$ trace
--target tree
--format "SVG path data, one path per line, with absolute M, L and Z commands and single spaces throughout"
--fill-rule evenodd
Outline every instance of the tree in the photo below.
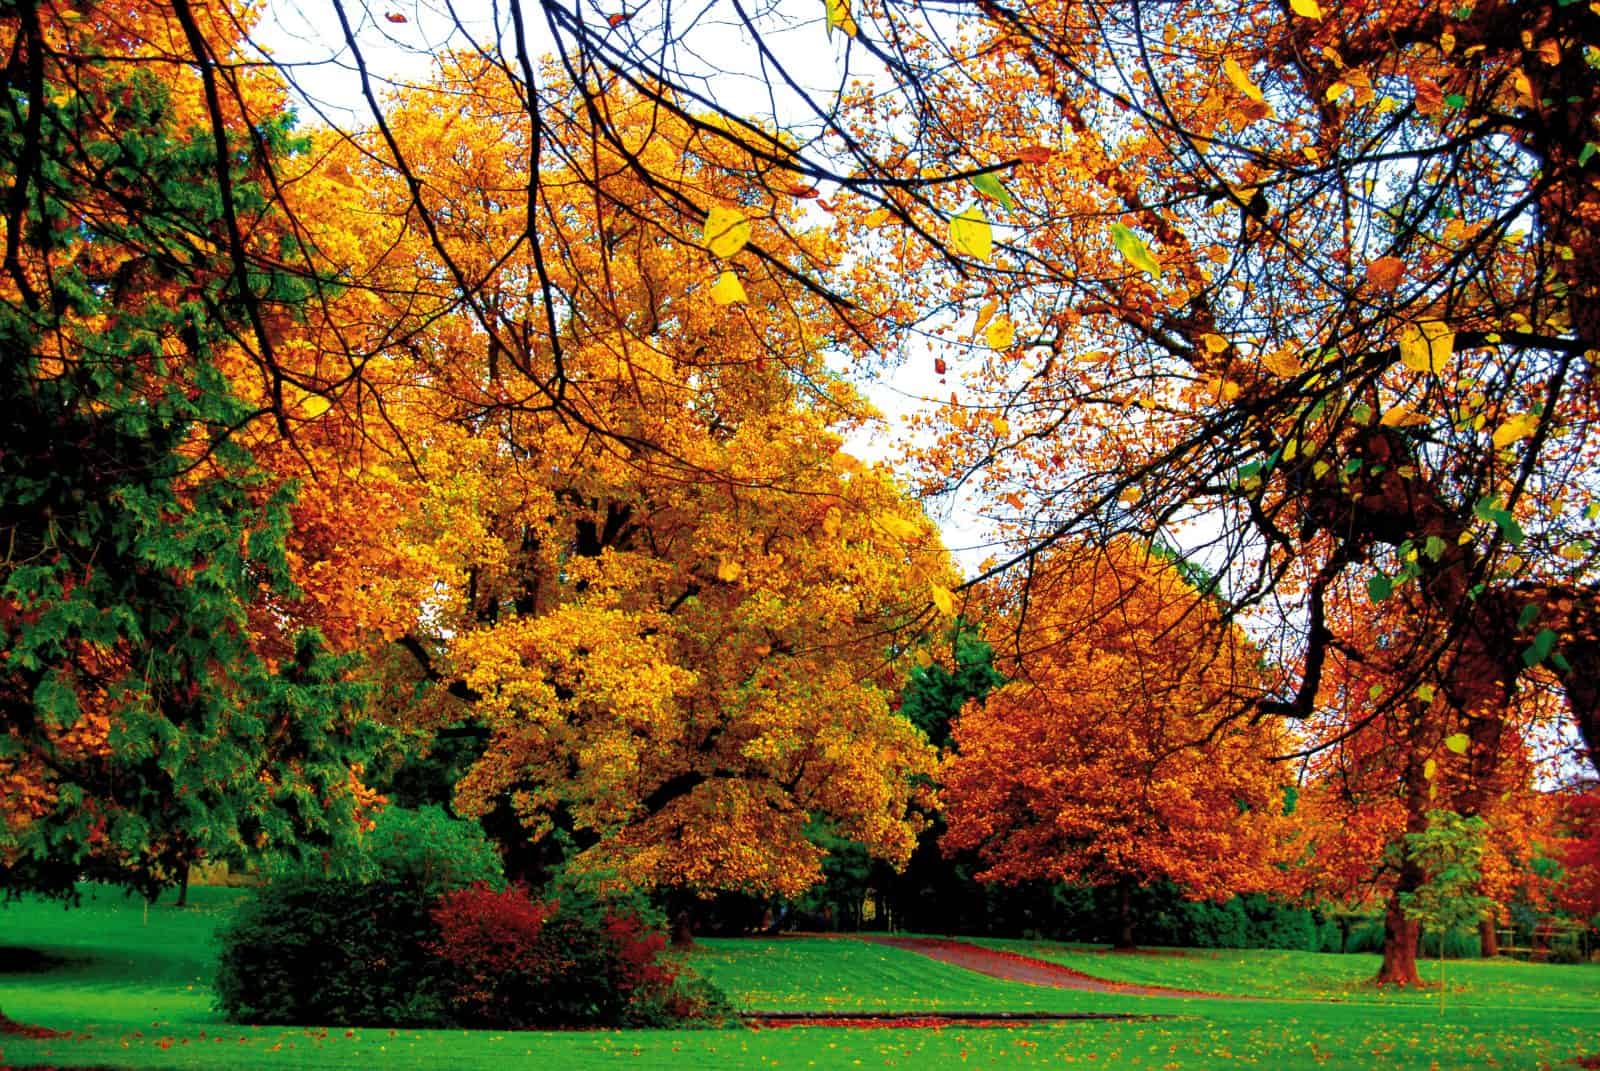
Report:
M 181 37 L 181 20 L 156 15 L 141 39 L 119 36 L 118 27 L 24 4 L 0 22 L 10 91 L 0 105 L 0 154 L 8 180 L 0 299 L 0 509 L 6 553 L 0 583 L 0 887 L 68 895 L 82 873 L 155 895 L 196 857 L 314 852 L 354 833 L 375 801 L 358 778 L 378 738 L 356 715 L 363 692 L 313 631 L 300 634 L 279 657 L 268 657 L 251 626 L 253 608 L 291 594 L 284 553 L 289 494 L 271 489 L 254 457 L 230 433 L 256 415 L 229 387 L 222 358 L 257 326 L 268 344 L 305 295 L 295 273 L 264 266 L 291 251 L 261 185 L 263 160 L 295 151 L 283 122 L 225 134 L 226 152 L 190 124 L 205 113 L 181 75 L 176 88 L 136 61 L 153 38 Z M 244 221 L 258 268 L 247 273 L 229 253 Z
M 570 864 L 629 884 L 704 894 L 725 890 L 794 895 L 818 879 L 821 850 L 805 833 L 818 820 L 882 858 L 904 862 L 916 832 L 907 808 L 933 758 L 913 727 L 889 709 L 903 655 L 931 596 L 955 579 L 928 521 L 888 474 L 842 453 L 842 436 L 868 408 L 828 367 L 819 298 L 780 291 L 775 279 L 829 252 L 819 236 L 758 256 L 745 246 L 766 224 L 738 208 L 749 194 L 700 161 L 701 133 L 624 89 L 597 102 L 655 167 L 678 166 L 698 175 L 728 234 L 708 224 L 686 239 L 675 233 L 693 214 L 674 208 L 673 230 L 653 218 L 626 149 L 597 138 L 591 115 L 554 106 L 537 120 L 549 157 L 536 174 L 516 147 L 534 135 L 502 70 L 444 62 L 437 79 L 396 98 L 381 130 L 365 139 L 406 162 L 402 170 L 362 143 L 329 143 L 329 168 L 351 176 L 364 229 L 345 271 L 363 285 L 338 299 L 370 313 L 406 342 L 385 354 L 383 380 L 364 379 L 387 418 L 368 435 L 414 457 L 402 522 L 391 534 L 402 558 L 430 562 L 432 587 L 412 628 L 397 638 L 426 676 L 467 704 L 467 719 L 482 727 L 485 747 L 456 788 L 458 811 L 517 820 L 519 841 L 570 847 Z M 460 270 L 473 278 L 470 300 L 494 312 L 488 325 L 459 314 Z M 544 287 L 562 296 L 554 338 L 545 331 Z M 562 384 L 543 378 L 547 361 L 560 364 Z
M 1476 923 L 1490 905 L 1488 899 L 1475 893 L 1480 881 L 1486 823 L 1479 817 L 1465 817 L 1446 811 L 1430 812 L 1426 829 L 1406 834 L 1403 851 L 1427 876 L 1416 891 L 1402 894 L 1402 908 L 1407 918 L 1434 928 L 1440 937 L 1440 1013 L 1445 1008 L 1444 938 L 1453 928 Z
M 1014 882 L 1035 877 L 1122 888 L 1119 947 L 1134 943 L 1129 898 L 1132 886 L 1165 879 L 1181 885 L 1190 897 L 1223 899 L 1239 891 L 1272 889 L 1282 881 L 1284 778 L 1269 757 L 1285 744 L 1274 723 L 1227 722 L 1218 728 L 1217 716 L 1260 683 L 1259 654 L 1239 633 L 1214 630 L 1215 605 L 1190 590 L 1176 567 L 1122 541 L 1099 552 L 1064 548 L 1041 560 L 1027 588 L 1029 612 L 1002 664 L 1010 680 L 981 706 L 969 705 L 954 726 L 955 751 L 941 767 L 947 825 L 945 850 L 976 849 L 987 865 L 979 879 Z

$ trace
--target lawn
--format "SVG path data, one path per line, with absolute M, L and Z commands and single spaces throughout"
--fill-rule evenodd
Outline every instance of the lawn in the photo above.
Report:
M 104 891 L 73 910 L 28 901 L 0 910 L 0 1008 L 14 1018 L 74 1031 L 72 1040 L 0 1039 L 0 1066 L 163 1068 L 463 1068 L 706 1068 L 1134 1067 L 1181 1071 L 1204 1069 L 1555 1068 L 1578 1053 L 1600 1051 L 1600 968 L 1554 968 L 1516 964 L 1449 964 L 1462 986 L 1441 1018 L 1431 995 L 1377 996 L 1347 983 L 1372 967 L 1370 958 L 1251 952 L 1149 957 L 1106 956 L 1060 946 L 1007 943 L 1105 977 L 1280 998 L 1260 1001 L 1209 1001 L 1109 997 L 1017 985 L 976 976 L 899 949 L 835 939 L 705 941 L 693 961 L 747 1008 L 781 1010 L 1137 1011 L 1174 1017 L 1156 1020 L 1077 1022 L 1018 1028 L 724 1030 L 536 1033 L 256 1028 L 225 1025 L 210 1007 L 211 932 L 240 894 L 229 890 L 195 890 L 196 906 L 182 911 L 161 904 L 149 910 Z M 23 959 L 22 946 L 54 957 L 42 963 Z

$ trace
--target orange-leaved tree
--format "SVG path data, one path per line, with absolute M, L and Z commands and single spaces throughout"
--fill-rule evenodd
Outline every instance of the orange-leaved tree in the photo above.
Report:
M 1000 668 L 1011 680 L 980 705 L 970 704 L 953 727 L 956 751 L 942 766 L 948 849 L 976 849 L 988 867 L 978 877 L 988 880 L 1065 879 L 1121 888 L 1118 945 L 1131 946 L 1134 930 L 1128 904 L 1132 887 L 1166 878 L 1196 898 L 1224 898 L 1238 892 L 1279 888 L 1292 847 L 1283 818 L 1287 770 L 1270 759 L 1286 745 L 1279 724 L 1228 717 L 1262 685 L 1261 655 L 1238 630 L 1216 628 L 1216 602 L 1196 590 L 1174 562 L 1123 540 L 1104 548 L 1063 547 L 1040 559 L 1029 584 L 1010 593 L 1030 603 L 1015 632 L 1000 641 Z

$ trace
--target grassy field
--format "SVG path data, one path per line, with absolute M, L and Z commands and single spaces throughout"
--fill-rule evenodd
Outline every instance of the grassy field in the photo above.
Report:
M 1451 963 L 1451 1007 L 1441 1018 L 1433 994 L 1378 995 L 1353 983 L 1372 969 L 1372 959 L 1250 951 L 1143 957 L 1110 956 L 1053 945 L 1004 943 L 1109 978 L 1276 998 L 1256 1001 L 1207 1001 L 1104 996 L 1023 986 L 972 975 L 898 949 L 831 939 L 707 941 L 693 962 L 747 1008 L 778 1010 L 1133 1011 L 1172 1018 L 1118 1022 L 1077 1022 L 1018 1028 L 720 1030 L 538 1033 L 254 1028 L 226 1025 L 210 1008 L 211 933 L 240 894 L 229 890 L 196 890 L 196 906 L 182 911 L 102 893 L 73 910 L 28 901 L 0 910 L 0 1009 L 15 1019 L 74 1031 L 72 1039 L 0 1038 L 0 1067 L 239 1068 L 463 1068 L 707 1068 L 1131 1067 L 1181 1071 L 1243 1067 L 1298 1069 L 1561 1068 L 1575 1054 L 1600 1052 L 1600 968 L 1554 968 L 1507 963 Z

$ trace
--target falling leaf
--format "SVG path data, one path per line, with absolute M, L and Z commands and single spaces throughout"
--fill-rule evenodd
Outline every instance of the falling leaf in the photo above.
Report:
M 396 12 L 386 12 L 384 16 L 387 21 L 396 24 L 403 24 L 408 22 L 408 18 L 403 14 Z
M 947 364 L 944 358 L 937 356 L 934 360 L 934 369 L 936 373 L 941 376 L 945 375 L 947 371 Z
M 974 330 L 981 331 L 993 317 L 998 308 L 998 300 L 990 299 L 981 306 L 977 315 Z
M 314 419 L 326 413 L 331 407 L 331 401 L 323 396 L 315 394 L 309 394 L 299 402 L 298 407 L 302 414 L 309 419 Z
M 1405 270 L 1404 262 L 1397 257 L 1391 256 L 1383 256 L 1370 262 L 1367 267 L 1367 283 L 1377 290 L 1387 292 L 1395 290 L 1403 279 Z
M 973 187 L 977 189 L 980 194 L 999 203 L 1008 210 L 1015 208 L 1015 199 L 996 174 L 991 171 L 970 177 L 969 181 Z
M 631 19 L 633 13 L 629 12 L 623 13 L 613 13 L 607 17 L 608 26 L 615 27 Z
M 1135 268 L 1148 273 L 1155 279 L 1160 279 L 1162 274 L 1160 262 L 1153 256 L 1140 238 L 1127 226 L 1119 222 L 1111 225 L 1110 234 L 1114 244 L 1123 255 Z
M 1418 324 L 1405 324 L 1399 334 L 1398 347 L 1402 363 L 1411 371 L 1443 374 L 1453 354 L 1455 333 L 1445 324 L 1439 321 L 1425 321 Z
M 1225 338 L 1215 333 L 1204 333 L 1201 340 L 1208 354 L 1215 355 L 1220 354 L 1228 348 L 1229 344 Z
M 1290 7 L 1294 13 L 1303 17 L 1318 20 L 1323 19 L 1323 13 L 1316 0 L 1290 0 Z
M 992 227 L 977 206 L 973 205 L 964 209 L 951 220 L 949 228 L 951 244 L 956 251 L 988 263 L 993 255 Z
M 1224 60 L 1223 68 L 1225 74 L 1234 87 L 1253 101 L 1264 102 L 1264 94 L 1258 85 L 1253 82 L 1243 67 L 1233 57 L 1229 57 Z
M 746 291 L 737 275 L 732 270 L 723 270 L 710 290 L 710 294 L 717 305 L 744 304 L 748 302 Z
M 1424 761 L 1423 770 L 1423 777 L 1427 780 L 1433 780 L 1436 774 L 1437 768 L 1437 763 L 1435 759 L 1430 758 Z
M 1501 424 L 1493 434 L 1492 441 L 1495 449 L 1503 449 L 1523 439 L 1531 437 L 1538 428 L 1539 418 L 1534 413 L 1521 413 L 1511 417 Z
M 827 29 L 830 38 L 835 27 L 848 36 L 854 38 L 858 32 L 858 28 L 850 10 L 850 0 L 824 0 Z
M 799 199 L 812 199 L 820 196 L 820 191 L 818 187 L 799 182 L 790 185 L 787 190 L 790 195 Z
M 1435 700 L 1436 690 L 1432 684 L 1423 684 L 1418 686 L 1414 693 L 1417 699 L 1424 703 L 1431 703 Z
M 870 228 L 876 228 L 880 227 L 890 219 L 891 214 L 888 209 L 883 208 L 879 208 L 868 214 L 863 221 L 864 225 Z
M 721 206 L 713 206 L 707 215 L 704 227 L 704 243 L 715 256 L 725 259 L 732 257 L 746 245 L 750 238 L 750 228 L 748 220 L 742 212 Z
M 1118 497 L 1118 501 L 1121 505 L 1128 506 L 1136 505 L 1142 498 L 1142 489 L 1137 486 L 1129 486 L 1122 491 Z
M 1367 584 L 1367 589 L 1370 601 L 1375 604 L 1386 600 L 1393 591 L 1393 580 L 1384 574 L 1378 573 L 1368 579 Z
M 1443 743 L 1448 750 L 1457 754 L 1465 754 L 1468 750 L 1470 743 L 1470 739 L 1466 733 L 1455 733 L 1444 738 Z
M 929 586 L 931 599 L 938 611 L 945 616 L 952 618 L 955 614 L 955 603 L 953 594 L 949 589 L 932 582 Z
M 1009 317 L 1002 315 L 992 320 L 985 333 L 985 338 L 990 348 L 996 350 L 1005 350 L 1012 346 L 1015 341 L 1015 329 Z
M 1030 164 L 1041 164 L 1046 162 L 1055 155 L 1056 150 L 1040 145 L 1032 145 L 1016 151 L 1016 159 L 1020 162 Z

